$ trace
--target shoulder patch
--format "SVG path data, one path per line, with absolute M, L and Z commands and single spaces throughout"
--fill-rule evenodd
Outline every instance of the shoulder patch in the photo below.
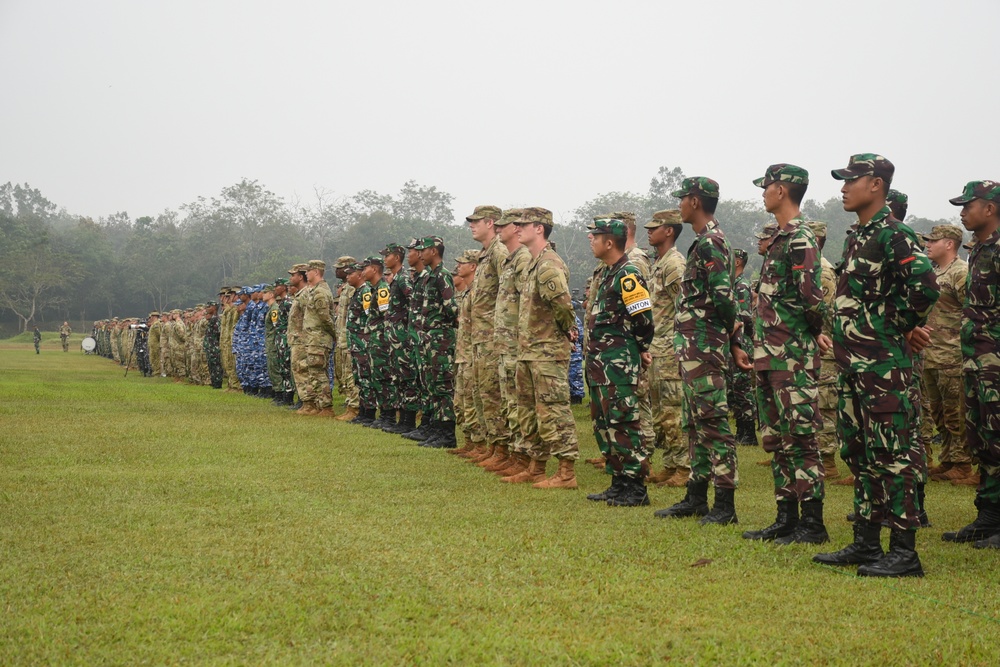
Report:
M 622 299 L 627 311 L 631 316 L 651 309 L 651 302 L 649 294 L 636 275 L 629 274 L 621 277 L 620 282 L 622 294 Z
M 390 293 L 388 287 L 379 287 L 377 295 L 377 302 L 379 311 L 386 312 L 389 307 Z

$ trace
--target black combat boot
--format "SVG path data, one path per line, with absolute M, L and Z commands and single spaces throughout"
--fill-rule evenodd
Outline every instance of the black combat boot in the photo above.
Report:
M 710 512 L 707 502 L 708 480 L 699 481 L 689 480 L 687 484 L 687 491 L 684 498 L 679 502 L 667 508 L 654 512 L 654 516 L 661 518 L 680 518 L 696 516 L 705 516 Z
M 927 513 L 926 508 L 925 483 L 916 483 L 916 492 L 917 498 L 920 508 L 918 515 L 920 523 L 920 527 L 925 528 L 931 527 L 932 526 Z
M 426 440 L 419 445 L 423 447 L 453 449 L 457 447 L 457 443 L 455 431 L 455 421 L 439 421 L 435 423 L 436 431 L 436 436 L 432 439 Z
M 295 391 L 284 392 L 284 399 L 283 401 L 284 405 L 291 406 L 295 403 L 294 396 L 295 398 Z
M 384 422 L 381 428 L 383 432 L 394 433 L 402 421 L 402 411 L 393 410 L 391 414 L 388 417 L 384 417 Z
M 420 426 L 406 433 L 402 434 L 402 437 L 419 442 L 426 440 L 432 432 L 433 428 L 434 420 L 425 415 Z
M 634 477 L 623 476 L 624 480 L 623 488 L 622 492 L 606 501 L 609 506 L 631 507 L 646 506 L 650 504 L 647 488 L 643 479 Z
M 358 412 L 357 416 L 352 419 L 349 423 L 361 425 L 367 417 L 367 409 L 364 405 L 359 405 Z
M 858 571 L 859 576 L 896 578 L 903 577 L 924 577 L 921 563 L 915 549 L 916 530 L 903 530 L 893 529 L 890 534 L 889 551 L 880 559 L 876 562 L 859 566 Z
M 880 542 L 881 525 L 859 520 L 853 525 L 854 541 L 850 545 L 836 552 L 822 553 L 817 554 L 811 559 L 815 562 L 830 565 L 872 564 L 884 557 Z
M 303 405 L 300 396 L 299 398 L 295 398 L 295 392 L 290 392 L 291 394 L 289 404 L 289 409 L 294 411 L 300 409 Z M 291 400 L 294 398 L 295 400 Z
M 743 418 L 736 419 L 737 431 L 735 439 L 737 445 L 752 446 L 758 445 L 755 421 L 751 418 L 749 419 Z
M 747 531 L 743 533 L 742 538 L 751 540 L 769 541 L 788 536 L 792 534 L 798 524 L 798 502 L 789 500 L 777 501 L 777 514 L 774 523 L 767 527 L 756 531 Z
M 386 432 L 397 434 L 401 434 L 406 433 L 412 430 L 416 427 L 416 415 L 415 411 L 404 410 L 400 412 L 399 422 L 383 429 Z
M 784 545 L 795 543 L 810 544 L 822 544 L 829 541 L 829 537 L 823 521 L 823 500 L 810 500 L 801 503 L 801 517 L 794 531 L 790 534 L 776 539 L 774 543 Z
M 700 525 L 711 525 L 709 524 L 721 525 L 738 524 L 738 520 L 735 509 L 734 496 L 734 489 L 728 489 L 715 487 L 715 501 L 711 511 L 699 521 Z
M 977 518 L 970 524 L 955 532 L 947 532 L 942 535 L 942 540 L 950 542 L 972 542 L 985 540 L 1000 533 L 1000 504 L 987 502 L 978 497 L 975 502 L 978 512 Z
M 616 497 L 622 493 L 625 489 L 625 485 L 624 481 L 626 478 L 622 475 L 613 475 L 612 481 L 610 487 L 604 491 L 599 493 L 589 494 L 587 497 L 588 500 L 604 502 Z
M 280 406 L 285 405 L 286 395 L 282 392 L 275 392 L 272 387 L 271 395 L 272 393 L 272 403 L 276 406 Z
M 352 421 L 352 423 L 356 423 L 363 426 L 367 426 L 374 422 L 376 415 L 376 408 L 365 408 L 361 410 L 357 419 Z
M 988 548 L 995 549 L 1000 549 L 1000 532 L 986 539 L 976 541 L 972 546 L 977 549 L 984 549 Z

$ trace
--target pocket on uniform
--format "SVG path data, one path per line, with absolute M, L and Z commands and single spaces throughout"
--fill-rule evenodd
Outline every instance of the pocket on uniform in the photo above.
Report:
M 626 424 L 638 421 L 638 398 L 635 392 L 636 386 L 627 386 L 623 387 L 616 387 L 611 391 L 625 393 L 618 393 L 609 403 L 609 408 L 607 417 L 607 421 L 611 424 Z
M 568 376 L 568 365 L 559 364 L 550 362 L 538 362 L 536 374 L 535 387 L 536 399 L 544 403 L 569 403 L 570 399 Z
M 795 434 L 803 435 L 816 432 L 822 429 L 822 419 L 818 410 L 819 398 L 819 390 L 816 385 L 803 387 L 791 387 L 788 391 L 789 408 L 788 415 L 790 431 Z
M 700 419 L 711 419 L 728 416 L 729 408 L 726 393 L 725 380 L 721 374 L 712 374 L 693 378 L 686 386 L 686 393 L 692 413 Z
M 871 264 L 863 262 L 857 262 L 847 272 L 847 278 L 852 287 L 852 292 L 859 294 L 859 298 L 864 301 L 872 301 L 882 298 L 882 269 L 881 264 Z

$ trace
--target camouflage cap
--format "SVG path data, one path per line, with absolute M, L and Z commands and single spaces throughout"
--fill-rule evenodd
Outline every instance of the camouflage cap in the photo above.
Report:
M 944 224 L 934 226 L 929 234 L 922 234 L 921 237 L 925 242 L 946 239 L 955 240 L 958 244 L 962 243 L 964 236 L 962 229 L 956 226 L 948 224 Z
M 620 211 L 614 212 L 606 217 L 609 217 L 620 220 L 633 227 L 634 229 L 636 222 L 636 218 L 635 213 L 627 211 Z
M 423 237 L 419 242 L 417 249 L 424 250 L 437 247 L 442 249 L 444 246 L 443 239 L 438 236 L 431 236 L 427 237 Z
M 588 227 L 589 234 L 598 235 L 609 235 L 618 236 L 624 238 L 627 236 L 627 228 L 625 222 L 617 218 L 612 218 L 595 218 L 593 225 Z
M 500 219 L 495 221 L 494 226 L 505 226 L 514 222 L 523 215 L 523 209 L 517 208 L 511 208 L 513 209 L 504 210 Z
M 456 264 L 478 264 L 480 254 L 480 250 L 469 249 L 462 252 L 456 259 Z
M 652 229 L 669 224 L 681 224 L 682 222 L 680 215 L 680 211 L 676 209 L 656 211 L 652 216 L 652 220 L 643 226 L 648 229 Z
M 155 311 L 150 313 L 149 313 L 148 317 L 157 317 L 161 314 L 159 312 Z
M 773 222 L 765 224 L 761 231 L 756 233 L 755 235 L 757 239 L 762 240 L 770 238 L 779 228 L 778 224 Z
M 989 180 L 980 180 L 967 183 L 962 194 L 958 197 L 950 199 L 950 203 L 957 206 L 961 206 L 976 199 L 981 199 L 1000 203 L 1000 182 Z
M 481 206 L 477 206 L 472 214 L 466 217 L 466 221 L 476 221 L 488 218 L 492 219 L 495 221 L 501 218 L 503 212 L 499 207 L 490 205 L 483 205 Z
M 553 224 L 552 212 L 547 209 L 539 207 L 531 207 L 522 209 L 521 215 L 516 222 L 518 224 L 530 224 L 534 223 L 545 224 L 552 226 Z
M 819 221 L 809 221 L 804 225 L 813 232 L 814 236 L 818 239 L 822 238 L 825 239 L 827 235 L 827 223 Z
M 746 250 L 740 249 L 734 249 L 733 254 L 735 259 L 741 261 L 745 265 L 748 258 L 748 254 Z
M 288 271 L 289 274 L 293 274 L 301 272 L 305 272 L 309 270 L 310 266 L 306 263 L 298 263 L 293 265 L 292 269 Z
M 397 243 L 389 243 L 383 250 L 379 251 L 380 255 L 384 256 L 395 253 L 401 256 L 405 254 L 406 250 L 403 246 Z
M 359 263 L 355 262 L 344 267 L 345 274 L 350 274 L 359 271 L 364 267 Z
M 863 153 L 850 156 L 848 167 L 844 169 L 837 169 L 830 171 L 834 179 L 841 180 L 852 180 L 864 176 L 872 176 L 881 178 L 890 184 L 894 174 L 894 165 L 887 159 L 880 155 L 869 153 Z
M 205 309 L 206 308 L 218 307 L 218 303 L 214 301 L 210 301 L 205 305 Z
M 719 185 L 715 180 L 705 177 L 690 177 L 683 180 L 680 188 L 670 194 L 674 197 L 681 198 L 688 195 L 700 195 L 705 197 L 719 199 Z
M 890 189 L 887 193 L 887 203 L 894 203 L 904 205 L 908 205 L 908 197 L 906 194 L 894 189 Z
M 365 267 L 373 265 L 377 265 L 380 267 L 384 266 L 384 262 L 383 258 L 379 255 L 372 255 L 367 257 L 361 262 L 361 266 Z
M 287 278 L 279 278 L 274 281 L 274 285 L 275 287 L 280 286 L 285 286 L 289 283 Z
M 316 269 L 325 271 L 326 265 L 324 261 L 320 260 L 309 260 L 308 265 L 310 269 Z
M 754 185 L 761 188 L 765 188 L 769 185 L 776 182 L 785 182 L 791 184 L 804 185 L 808 185 L 808 171 L 795 165 L 784 163 L 779 163 L 768 166 L 764 176 L 753 181 Z
M 347 266 L 356 262 L 355 258 L 351 256 L 341 256 L 337 258 L 334 264 L 334 269 L 343 269 L 347 267 Z
M 416 238 L 411 238 L 411 239 L 406 246 L 407 249 L 418 249 L 422 239 Z

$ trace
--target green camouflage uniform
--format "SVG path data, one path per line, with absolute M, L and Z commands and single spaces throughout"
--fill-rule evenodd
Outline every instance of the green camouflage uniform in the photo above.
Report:
M 337 384 L 340 395 L 344 397 L 345 407 L 357 409 L 359 405 L 358 390 L 354 378 L 352 357 L 348 340 L 347 327 L 347 314 L 355 289 L 346 280 L 340 284 L 336 321 L 336 339 L 334 353 L 335 380 Z M 338 257 L 334 268 L 345 269 L 354 265 L 355 261 L 353 257 L 347 256 Z
M 219 316 L 217 314 L 205 320 L 206 324 L 202 340 L 202 344 L 207 364 L 210 383 L 213 388 L 221 388 L 223 380 L 222 356 L 220 346 L 220 335 L 221 329 Z
M 839 373 L 833 349 L 821 352 L 821 362 L 818 389 L 818 403 L 823 423 L 822 429 L 817 433 L 818 447 L 822 456 L 832 456 L 841 451 L 837 433 L 838 413 L 837 385 Z M 823 317 L 823 333 L 832 339 L 834 307 L 836 297 L 837 277 L 833 266 L 826 258 L 821 258 L 821 283 L 824 304 Z
M 427 273 L 426 267 L 418 272 L 411 269 L 411 280 L 412 288 L 407 325 L 409 348 L 411 350 L 410 359 L 416 381 L 417 402 L 425 417 L 429 417 L 429 407 L 424 382 L 423 356 L 421 350 L 422 315 Z M 407 248 L 414 248 L 422 242 L 413 238 Z
M 754 376 L 752 372 L 739 369 L 731 359 L 727 369 L 727 398 L 731 414 L 738 424 L 745 422 L 749 426 L 756 426 L 757 409 L 754 393 Z M 749 280 L 744 273 L 734 279 L 733 288 L 733 295 L 737 308 L 737 318 L 743 325 L 739 334 L 742 348 L 752 357 L 753 353 L 753 341 L 754 319 L 752 308 L 752 290 Z
M 418 411 L 420 407 L 417 385 L 409 344 L 408 323 L 413 287 L 408 271 L 400 270 L 393 278 L 390 284 L 389 308 L 386 317 L 386 343 L 388 350 L 390 375 L 389 380 L 389 406 L 400 410 Z
M 148 339 L 148 343 L 151 368 L 154 375 L 162 375 L 161 346 L 161 342 L 162 324 L 159 318 L 156 322 L 150 325 Z
M 354 290 L 349 303 L 346 324 L 351 355 L 353 372 L 355 385 L 358 390 L 360 409 L 369 409 L 374 407 L 370 381 L 371 376 L 368 351 L 369 339 L 367 320 L 372 300 L 371 287 L 367 283 L 363 283 Z M 361 270 L 359 264 L 355 270 Z
M 222 315 L 220 321 L 220 344 L 226 389 L 239 390 L 241 386 L 236 374 L 236 366 L 235 355 L 232 348 L 234 331 L 239 315 L 238 309 L 232 302 L 223 307 Z
M 453 400 L 454 388 L 454 355 L 458 309 L 454 296 L 454 283 L 451 273 L 442 263 L 435 268 L 428 267 L 425 280 L 420 332 L 424 391 L 426 395 L 428 416 L 435 421 L 453 423 L 455 419 Z M 443 242 L 436 236 L 423 239 L 422 248 L 443 247 Z
M 369 358 L 371 396 L 374 401 L 368 407 L 376 407 L 388 414 L 392 409 L 390 391 L 388 386 L 391 380 L 391 373 L 389 369 L 390 357 L 386 323 L 386 316 L 389 310 L 390 293 L 388 284 L 381 276 L 374 285 L 369 284 L 371 291 L 371 304 L 368 310 L 367 325 L 369 343 L 367 347 Z M 381 259 L 369 256 L 361 266 L 368 266 L 371 260 Z
M 275 300 L 269 305 L 264 324 L 265 354 L 267 370 L 267 374 L 273 390 L 277 393 L 281 385 L 281 376 L 280 369 L 282 361 L 278 354 L 278 333 L 277 328 L 280 315 L 281 302 Z

